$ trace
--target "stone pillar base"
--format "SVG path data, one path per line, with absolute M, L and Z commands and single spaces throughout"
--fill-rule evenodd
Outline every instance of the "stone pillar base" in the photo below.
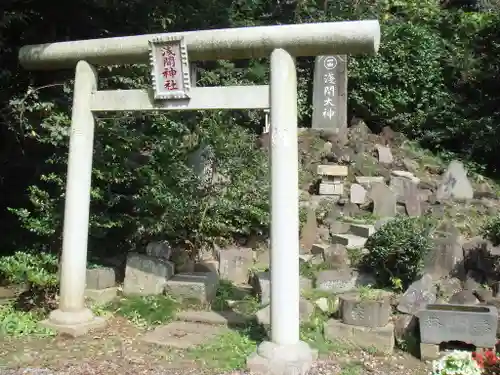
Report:
M 295 345 L 281 346 L 271 342 L 264 342 L 260 344 L 256 352 L 252 353 L 247 359 L 247 368 L 251 373 L 261 375 L 305 375 L 311 368 L 314 362 L 317 358 L 317 351 L 310 348 L 307 343 L 301 341 Z
M 84 335 L 91 330 L 104 328 L 106 325 L 106 319 L 101 317 L 95 317 L 89 309 L 84 309 L 78 312 L 65 312 L 59 309 L 51 312 L 48 319 L 40 322 L 40 325 L 46 328 L 52 329 L 59 333 L 63 333 L 75 337 Z

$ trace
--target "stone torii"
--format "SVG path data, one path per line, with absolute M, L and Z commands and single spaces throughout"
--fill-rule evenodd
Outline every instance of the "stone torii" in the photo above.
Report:
M 19 61 L 24 68 L 35 70 L 50 70 L 76 67 L 70 137 L 60 278 L 60 293 L 59 308 L 51 313 L 45 325 L 60 331 L 76 334 L 85 334 L 89 329 L 102 327 L 106 322 L 94 316 L 84 304 L 94 128 L 96 113 L 112 111 L 144 111 L 257 108 L 270 110 L 271 170 L 271 340 L 262 343 L 247 361 L 249 369 L 257 373 L 274 374 L 306 374 L 316 357 L 316 352 L 299 339 L 299 244 L 297 102 L 297 85 L 295 57 L 341 54 L 349 55 L 376 54 L 380 44 L 380 26 L 377 20 L 236 28 L 98 39 L 24 46 L 19 51 Z M 162 79 L 152 63 L 154 90 L 98 91 L 98 76 L 93 66 L 129 64 L 145 64 L 155 59 L 153 42 L 170 44 L 181 52 L 184 74 L 174 86 L 182 86 L 177 95 L 159 92 L 163 86 L 155 85 Z M 266 86 L 207 87 L 191 88 L 189 82 L 189 61 L 259 58 L 270 56 L 270 84 Z

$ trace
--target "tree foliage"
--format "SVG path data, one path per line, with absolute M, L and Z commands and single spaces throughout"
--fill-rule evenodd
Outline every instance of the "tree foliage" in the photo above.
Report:
M 4 0 L 0 14 L 0 46 L 1 50 L 0 89 L 0 195 L 4 250 L 26 248 L 56 250 L 60 248 L 73 71 L 27 72 L 17 65 L 18 47 L 27 44 L 159 32 L 262 25 L 378 18 L 382 25 L 382 46 L 377 57 L 353 57 L 349 59 L 349 112 L 363 118 L 375 129 L 388 125 L 442 151 L 457 152 L 495 173 L 499 165 L 495 150 L 499 132 L 499 98 L 500 14 L 470 12 L 459 8 L 449 9 L 436 0 L 285 1 L 261 0 L 117 1 L 77 0 L 70 2 L 49 2 L 38 0 Z M 95 144 L 90 232 L 90 249 L 96 252 L 122 251 L 138 247 L 153 238 L 162 238 L 195 247 L 266 229 L 268 222 L 268 193 L 267 156 L 255 148 L 255 135 L 263 120 L 262 112 L 178 113 L 144 116 L 128 113 L 98 121 Z M 198 85 L 266 84 L 268 79 L 268 60 L 201 62 Z M 115 66 L 99 69 L 101 88 L 139 88 L 149 85 L 147 66 Z M 298 60 L 300 126 L 309 126 L 311 110 L 312 58 L 302 58 Z M 210 146 L 215 171 L 226 178 L 215 184 L 194 173 L 189 159 L 200 146 Z

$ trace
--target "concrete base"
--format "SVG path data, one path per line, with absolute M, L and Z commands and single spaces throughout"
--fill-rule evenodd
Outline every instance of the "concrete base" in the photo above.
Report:
M 117 296 L 118 288 L 116 287 L 112 287 L 98 290 L 96 289 L 85 289 L 85 297 L 91 301 L 100 304 L 106 304 L 114 300 Z
M 439 345 L 433 344 L 420 343 L 420 357 L 422 361 L 431 361 L 439 358 L 440 356 L 440 350 Z
M 349 325 L 334 319 L 331 319 L 324 324 L 324 334 L 326 338 L 332 341 L 341 339 L 349 342 L 363 349 L 374 349 L 380 353 L 389 354 L 393 353 L 395 340 L 394 335 L 394 326 L 391 322 L 384 327 L 371 328 Z
M 422 361 L 430 361 L 438 359 L 441 356 L 440 345 L 436 344 L 420 343 L 420 357 Z M 476 347 L 475 353 L 483 353 L 489 349 L 491 348 L 486 348 Z
M 279 346 L 274 343 L 266 341 L 260 344 L 256 352 L 251 354 L 247 360 L 247 368 L 252 374 L 265 375 L 304 375 L 308 373 L 317 357 L 317 351 L 310 348 L 307 343 L 300 341 L 298 344 L 290 346 Z
M 57 332 L 66 334 L 75 337 L 84 335 L 91 330 L 100 329 L 106 327 L 106 319 L 99 317 L 95 317 L 89 309 L 85 309 L 79 312 L 66 312 L 59 310 L 55 310 L 51 312 L 48 319 L 40 322 L 40 325 L 46 328 L 52 329 Z

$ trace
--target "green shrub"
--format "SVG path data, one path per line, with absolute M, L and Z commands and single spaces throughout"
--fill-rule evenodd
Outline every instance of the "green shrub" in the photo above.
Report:
M 374 272 L 379 286 L 384 287 L 393 287 L 395 280 L 401 280 L 404 287 L 408 286 L 418 276 L 422 269 L 424 257 L 432 247 L 432 241 L 430 234 L 432 227 L 429 220 L 424 218 L 397 217 L 387 223 L 380 229 L 369 237 L 365 245 L 369 252 L 365 257 L 363 263 Z
M 35 0 L 28 11 L 19 11 L 21 0 L 13 0 L 11 9 L 0 16 L 0 45 L 5 56 L 0 73 L 0 104 L 1 138 L 4 144 L 0 151 L 0 182 L 2 206 L 10 206 L 20 225 L 16 226 L 12 217 L 1 216 L 9 229 L 1 239 L 3 250 L 26 248 L 60 251 L 71 104 L 72 100 L 73 71 L 49 71 L 39 74 L 20 69 L 17 53 L 21 45 L 44 42 L 39 35 L 50 35 L 50 41 L 139 34 L 148 32 L 197 30 L 230 27 L 366 19 L 380 19 L 382 35 L 380 53 L 376 56 L 349 56 L 349 115 L 361 116 L 373 129 L 389 125 L 441 150 L 452 150 L 487 166 L 488 171 L 498 170 L 497 145 L 500 130 L 499 59 L 500 12 L 478 13 L 443 9 L 439 0 L 325 1 L 307 0 L 292 2 L 205 1 L 202 7 L 193 2 L 145 0 L 96 6 L 96 1 L 81 2 L 78 8 L 86 17 L 65 17 L 73 9 Z M 250 132 L 263 123 L 262 111 L 215 111 L 210 113 L 157 114 L 153 117 L 127 113 L 100 118 L 96 127 L 89 240 L 89 251 L 105 256 L 139 247 L 152 239 L 167 239 L 193 248 L 257 231 L 265 231 L 268 225 L 268 195 L 267 156 L 253 147 L 255 136 Z M 268 84 L 269 59 L 249 59 L 242 61 L 197 62 L 199 86 Z M 150 86 L 150 68 L 138 65 L 99 68 L 99 89 L 143 89 Z M 217 168 L 232 181 L 226 186 L 209 186 L 192 173 L 187 162 L 189 153 L 201 143 L 212 145 L 219 164 Z M 299 120 L 300 127 L 310 126 L 313 58 L 301 57 L 297 59 Z M 129 19 L 127 23 L 109 20 Z
M 269 215 L 267 154 L 256 147 L 256 137 L 251 131 L 238 124 L 228 112 L 210 112 L 183 118 L 181 114 L 144 119 L 139 133 L 134 119 L 107 121 L 96 131 L 91 199 L 89 251 L 94 254 L 102 255 L 101 249 L 106 247 L 108 255 L 113 252 L 122 252 L 124 248 L 142 247 L 150 240 L 168 240 L 175 244 L 185 245 L 192 249 L 216 242 L 231 240 L 234 235 L 247 235 L 257 231 L 267 231 Z M 67 158 L 59 152 L 55 152 L 49 159 L 40 183 L 28 189 L 31 205 L 12 210 L 26 230 L 36 235 L 41 246 L 50 251 L 56 251 L 60 248 L 63 219 L 65 179 L 62 173 Z M 211 148 L 214 172 L 225 177 L 217 182 L 199 176 L 191 167 L 191 156 L 201 145 Z M 61 119 L 55 114 L 46 118 L 46 122 L 61 125 Z M 68 138 L 63 137 L 58 143 L 61 148 Z M 48 139 L 49 135 L 41 133 L 39 138 Z
M 491 217 L 484 225 L 480 231 L 482 236 L 492 242 L 494 246 L 496 246 L 500 245 L 500 215 L 498 215 Z
M 37 254 L 25 252 L 17 252 L 13 255 L 0 257 L 0 279 L 11 284 L 33 286 L 41 288 L 51 288 L 58 286 L 58 260 L 56 256 L 50 254 L 42 253 Z
M 0 336 L 15 336 L 15 337 L 32 335 L 41 336 L 54 336 L 56 332 L 40 326 L 39 321 L 44 318 L 40 313 L 19 311 L 15 309 L 13 305 L 9 304 L 4 305 L 0 305 Z
M 55 309 L 57 305 L 57 293 L 59 288 L 58 265 L 58 261 L 57 257 L 51 254 L 43 253 L 17 252 L 13 255 L 0 257 L 0 282 L 25 286 L 27 291 L 19 295 L 16 301 L 16 308 L 31 313 L 43 313 Z M 19 319 L 31 319 L 31 315 L 21 315 Z M 8 317 L 15 316 L 9 313 Z
M 382 39 L 380 55 L 375 57 L 363 57 L 350 59 L 349 69 L 349 83 L 351 90 L 349 97 L 349 103 L 353 111 L 362 116 L 368 124 L 377 128 L 388 125 L 395 130 L 406 132 L 410 136 L 422 138 L 420 131 L 430 116 L 445 103 L 450 101 L 449 94 L 445 89 L 443 73 L 443 68 L 440 62 L 443 54 L 445 41 L 431 25 L 419 23 L 409 23 L 403 20 L 396 20 L 382 25 Z

